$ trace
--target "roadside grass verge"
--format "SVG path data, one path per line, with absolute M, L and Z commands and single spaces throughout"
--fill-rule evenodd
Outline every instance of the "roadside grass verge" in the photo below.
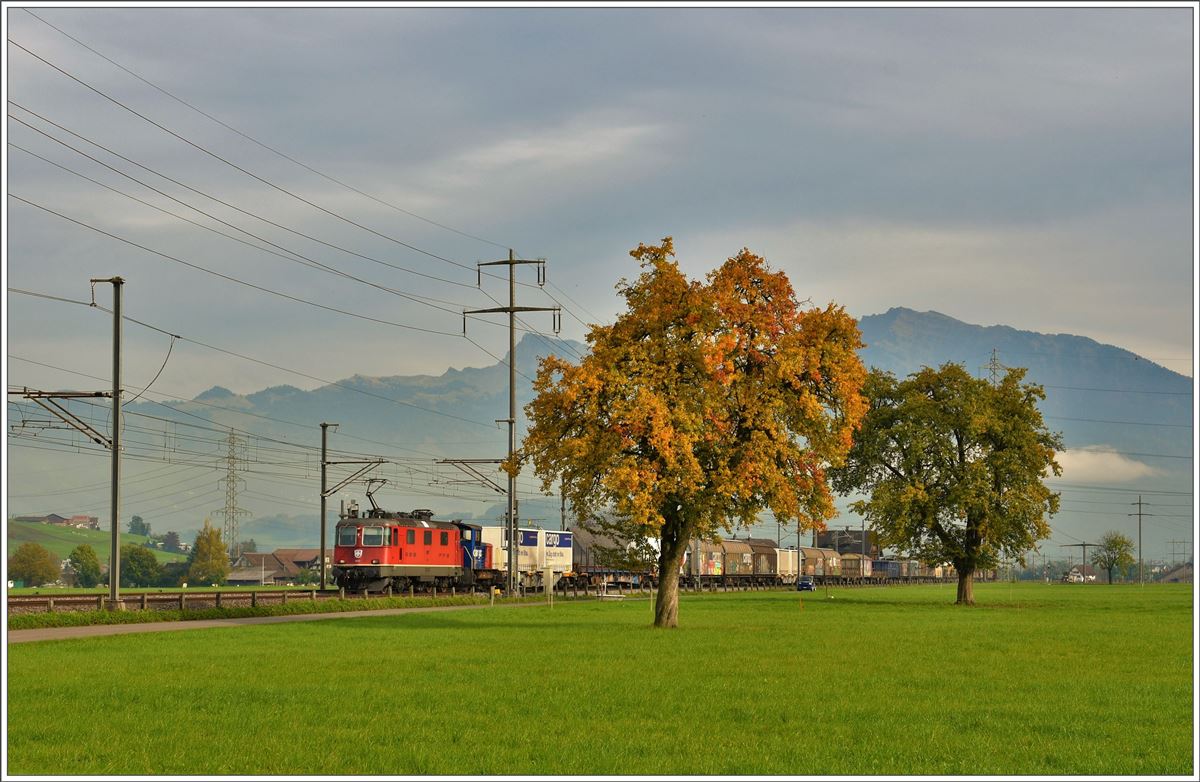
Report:
M 976 609 L 954 607 L 952 586 L 833 590 L 808 594 L 761 592 L 681 596 L 680 630 L 654 631 L 646 600 L 558 602 L 550 607 L 368 617 L 12 645 L 8 650 L 8 773 L 26 775 L 741 775 L 1192 775 L 1193 769 L 1193 594 L 1190 586 L 1104 587 L 980 584 Z

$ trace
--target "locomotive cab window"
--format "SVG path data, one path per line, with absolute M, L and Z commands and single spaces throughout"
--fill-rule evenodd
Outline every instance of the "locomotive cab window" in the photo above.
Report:
M 448 532 L 442 531 L 440 534 L 440 545 L 444 546 L 448 545 Z
M 415 544 L 416 537 L 415 536 L 415 530 L 409 528 L 406 532 L 406 543 L 411 545 Z
M 424 545 L 432 545 L 433 536 L 431 530 L 426 530 L 424 533 Z
M 353 526 L 344 526 L 339 528 L 337 543 L 340 546 L 353 546 L 356 542 L 356 538 L 357 528 Z
M 362 542 L 362 546 L 380 546 L 384 545 L 384 529 L 381 527 L 363 527 Z

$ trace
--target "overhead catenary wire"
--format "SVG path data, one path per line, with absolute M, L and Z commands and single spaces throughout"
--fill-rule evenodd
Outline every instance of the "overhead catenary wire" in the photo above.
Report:
M 207 274 L 271 295 L 291 301 L 338 314 L 375 323 L 437 335 L 456 337 L 461 336 L 455 333 L 395 322 L 329 306 L 267 288 L 193 263 L 180 258 L 146 246 L 134 241 L 68 216 L 48 207 L 29 200 L 13 193 L 8 193 L 9 197 L 77 225 L 144 251 Z
M 430 409 L 418 405 L 360 389 L 340 382 L 326 379 L 304 372 L 213 345 L 199 340 L 175 334 L 178 339 L 209 349 L 301 377 L 392 402 L 404 406 L 490 428 L 494 428 L 494 422 L 490 424 Z M 109 309 L 82 301 L 53 296 L 21 289 L 9 288 L 11 292 L 91 307 L 99 311 L 111 313 Z M 173 333 L 162 328 L 128 316 L 123 316 L 123 320 L 134 323 L 157 332 L 169 335 Z M 484 351 L 488 352 L 468 337 L 467 339 Z
M 471 266 L 424 249 L 366 226 L 305 198 L 237 164 L 180 134 L 131 107 L 27 48 L 11 38 L 7 38 L 8 42 L 61 74 L 119 107 L 177 139 L 214 159 L 275 190 L 326 214 L 378 237 L 428 257 L 463 269 L 474 270 Z
M 8 103 L 88 144 L 102 150 L 115 157 L 187 190 L 228 208 L 284 231 L 349 255 L 400 271 L 436 281 L 474 290 L 476 286 L 469 283 L 438 276 L 381 260 L 324 240 L 274 221 L 196 188 L 125 156 L 106 146 L 100 144 L 32 110 L 9 98 Z M 41 130 L 27 123 L 21 123 L 62 145 L 67 146 L 64 142 Z
M 499 243 L 428 218 L 365 192 L 343 181 L 321 171 L 279 150 L 230 125 L 137 73 L 95 49 L 76 37 L 47 21 L 28 9 L 22 9 L 41 22 L 123 71 L 165 95 L 236 134 L 269 151 L 327 180 L 346 188 L 380 204 L 444 230 L 502 249 L 506 249 L 511 245 Z
M 467 238 L 502 249 L 512 247 L 511 243 L 501 243 L 448 225 L 408 210 L 368 193 L 293 157 L 225 122 L 139 74 L 29 10 L 24 9 L 33 17 L 114 66 L 170 98 L 247 140 L 319 176 L 380 204 L 427 223 Z M 562 289 L 550 283 L 553 287 L 597 322 L 599 319 L 576 302 Z M 584 327 L 589 326 L 547 291 L 548 296 Z M 55 67 L 43 59 L 46 64 Z M 64 75 L 70 75 L 60 69 Z
M 9 38 L 9 42 L 12 43 L 48 65 L 56 70 L 60 72 L 101 95 L 107 99 L 115 103 L 130 112 L 161 129 L 193 146 L 202 151 L 224 162 L 264 183 L 293 197 L 318 209 L 358 227 L 383 238 L 392 240 L 403 246 L 408 247 L 411 249 L 417 249 L 418 251 L 437 259 L 445 261 L 459 267 L 466 268 L 471 268 L 468 266 L 460 262 L 445 258 L 441 256 L 421 250 L 418 248 L 413 248 L 411 245 L 379 233 L 371 229 L 361 225 L 329 210 L 323 208 L 286 190 L 248 171 L 237 166 L 206 149 L 175 133 L 133 110 L 118 101 L 117 101 L 104 93 L 89 85 L 46 60 L 35 54 Z M 16 106 L 22 110 L 27 112 L 50 124 L 63 130 L 94 145 L 107 151 L 111 154 L 117 155 L 119 157 L 140 167 L 145 168 L 144 166 L 121 156 L 116 153 L 89 140 L 85 139 L 81 136 L 52 121 L 12 100 L 8 100 L 12 105 Z M 480 272 L 477 268 L 477 272 L 481 275 L 498 279 L 502 279 L 496 275 L 485 272 Z M 560 302 L 542 288 L 543 291 L 553 300 L 560 305 L 560 309 L 566 309 Z M 517 282 L 518 285 L 529 287 L 536 287 L 525 283 Z M 283 227 L 269 221 L 266 221 L 265 218 L 257 218 L 262 219 L 267 222 L 282 228 Z M 578 320 L 579 320 L 575 315 L 568 310 L 568 314 L 570 314 Z M 306 236 L 314 241 L 321 241 L 314 238 Z M 201 194 L 211 198 L 213 197 L 202 193 Z M 216 198 L 217 202 L 225 203 Z M 163 177 L 173 182 L 169 177 Z M 466 287 L 463 283 L 453 283 L 456 284 L 463 285 Z M 155 172 L 158 176 L 164 176 L 156 172 Z M 175 183 L 187 187 L 178 182 Z M 188 187 L 196 192 L 194 188 Z M 230 206 L 228 203 L 224 205 Z M 288 229 L 284 228 L 284 230 L 292 230 Z M 488 298 L 492 298 L 489 294 Z M 496 301 L 493 297 L 492 301 Z M 580 321 L 581 325 L 584 322 Z M 542 332 L 535 332 L 540 334 Z M 235 206 L 230 208 L 236 208 Z M 423 276 L 429 276 L 428 274 Z M 440 277 L 435 279 L 441 279 Z M 448 280 L 442 280 L 449 282 Z
M 84 157 L 171 200 L 256 239 L 276 247 L 306 263 L 360 283 L 457 315 L 465 308 L 460 303 L 402 292 L 388 286 L 382 286 L 317 261 L 250 232 L 170 195 L 95 158 L 10 114 L 11 118 Z M 398 266 L 319 239 L 233 205 L 208 193 L 196 189 L 123 156 L 10 100 L 12 104 L 75 137 L 160 177 L 223 205 L 273 226 L 348 254 L 408 273 L 469 288 L 473 286 Z M 150 207 L 214 233 L 274 255 L 279 254 L 201 224 L 125 193 L 18 146 L 21 150 L 105 188 Z M 549 344 L 547 336 L 519 319 L 522 326 L 519 330 L 536 334 Z M 506 361 L 473 340 L 467 340 L 500 363 Z M 502 325 L 485 319 L 472 316 L 474 320 L 496 326 Z M 497 305 L 499 301 L 482 289 L 477 289 Z M 578 357 L 582 357 L 568 343 L 559 342 Z M 438 304 L 451 304 L 457 306 L 458 310 L 446 309 Z M 451 333 L 425 329 L 431 333 L 458 336 Z M 522 377 L 533 380 L 522 373 Z
M 452 314 L 457 315 L 466 306 L 460 303 L 411 294 L 364 279 L 324 263 L 241 228 L 218 217 L 175 198 L 98 160 L 95 162 L 209 218 L 282 251 L 277 252 L 213 228 L 124 192 L 20 146 L 10 141 L 8 145 L 119 195 L 202 229 L 268 254 L 360 283 L 399 297 Z M 80 152 L 85 158 L 96 160 L 85 153 Z M 442 304 L 448 304 L 459 309 L 452 309 Z M 66 144 L 69 149 L 79 151 Z

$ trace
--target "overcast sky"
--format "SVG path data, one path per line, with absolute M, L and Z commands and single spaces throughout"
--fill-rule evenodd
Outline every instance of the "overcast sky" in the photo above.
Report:
M 6 47 L 9 114 L 237 228 L 231 228 L 101 166 L 11 118 L 7 122 L 6 189 L 12 195 L 177 259 L 168 260 L 8 197 L 5 257 L 7 287 L 90 301 L 89 277 L 125 277 L 125 313 L 166 331 L 329 379 L 366 375 L 441 374 L 447 367 L 491 364 L 508 349 L 505 328 L 474 320 L 464 341 L 461 312 L 507 297 L 506 283 L 491 278 L 477 291 L 474 263 L 517 253 L 548 258 L 548 288 L 520 287 L 518 305 L 564 306 L 563 335 L 582 340 L 585 322 L 612 319 L 621 307 L 613 285 L 638 271 L 627 250 L 672 234 L 685 271 L 699 277 L 745 245 L 788 273 L 801 298 L 842 303 L 856 317 L 900 306 L 940 312 L 971 323 L 1083 335 L 1132 350 L 1192 375 L 1194 279 L 1193 9 L 418 8 L 35 8 L 42 21 L 10 4 L 5 16 Z M 32 364 L 31 360 L 107 379 L 111 352 L 109 317 L 84 307 L 7 293 L 8 383 L 53 388 L 96 386 L 97 381 Z M 319 382 L 180 342 L 154 387 L 186 398 L 216 384 L 244 393 L 283 382 L 311 389 Z M 53 166 L 13 144 L 139 199 L 250 241 L 237 227 L 314 261 L 421 299 L 416 301 L 233 242 Z M 131 324 L 125 334 L 125 377 L 134 388 L 149 382 L 167 355 L 169 337 Z M 387 203 L 372 200 L 296 165 L 162 93 L 171 93 L 256 140 Z M 302 304 L 183 265 L 179 260 L 292 297 L 401 325 L 383 324 Z M 153 126 L 34 55 L 177 134 Z M 344 249 L 336 249 L 261 222 L 260 217 Z M 83 47 L 79 41 L 149 81 L 150 86 Z M 549 332 L 550 316 L 536 313 L 529 324 Z M 120 160 L 88 143 L 93 141 L 157 173 Z M 108 306 L 112 290 L 100 284 L 95 301 Z

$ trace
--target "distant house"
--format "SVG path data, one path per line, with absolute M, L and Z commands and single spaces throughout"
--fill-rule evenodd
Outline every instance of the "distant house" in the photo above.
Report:
M 69 523 L 72 526 L 81 529 L 99 529 L 99 518 L 95 516 L 81 515 L 75 515 L 70 518 Z
M 30 515 L 13 517 L 12 522 L 39 523 L 57 526 L 66 526 L 87 529 L 99 529 L 99 517 L 78 514 L 68 518 L 54 513 L 46 515 Z
M 1084 564 L 1082 565 L 1076 565 L 1071 568 L 1066 575 L 1066 579 L 1072 582 L 1087 583 L 1097 581 L 1097 572 L 1092 566 Z
M 225 582 L 231 584 L 256 585 L 285 584 L 297 583 L 304 571 L 319 571 L 320 549 L 278 549 L 273 552 L 245 552 L 233 562 L 231 571 Z

